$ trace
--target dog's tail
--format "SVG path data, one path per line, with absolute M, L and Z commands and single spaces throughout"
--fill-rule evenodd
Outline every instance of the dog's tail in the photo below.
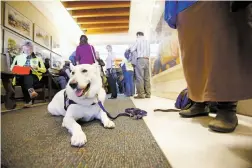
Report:
M 154 109 L 154 112 L 159 112 L 157 111 L 164 112 L 180 112 L 182 110 L 178 109 Z

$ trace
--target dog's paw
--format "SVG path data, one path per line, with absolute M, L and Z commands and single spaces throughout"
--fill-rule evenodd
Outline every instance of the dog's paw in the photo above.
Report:
M 71 138 L 71 145 L 73 146 L 80 147 L 84 145 L 87 141 L 87 140 L 86 136 L 84 132 L 77 132 L 79 133 L 74 133 Z
M 113 121 L 109 120 L 107 120 L 107 121 L 103 123 L 105 128 L 115 128 L 115 123 Z

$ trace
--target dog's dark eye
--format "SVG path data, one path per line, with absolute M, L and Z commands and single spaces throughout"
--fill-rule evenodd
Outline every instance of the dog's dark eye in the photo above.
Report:
M 74 73 L 76 72 L 72 72 L 72 75 L 76 74 Z
M 84 69 L 83 68 L 82 73 L 86 73 L 87 71 L 88 70 Z

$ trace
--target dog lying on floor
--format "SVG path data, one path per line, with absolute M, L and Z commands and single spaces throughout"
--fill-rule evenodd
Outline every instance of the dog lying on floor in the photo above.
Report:
M 105 91 L 102 86 L 102 80 L 100 76 L 100 71 L 99 67 L 96 63 L 92 65 L 84 64 L 73 67 L 71 74 L 70 79 L 65 89 L 62 90 L 55 95 L 53 99 L 48 106 L 48 110 L 50 114 L 58 116 L 64 116 L 62 126 L 67 128 L 72 135 L 71 140 L 71 145 L 80 147 L 84 145 L 87 141 L 86 135 L 81 128 L 81 126 L 75 121 L 80 119 L 83 121 L 90 121 L 94 119 L 97 119 L 101 121 L 105 128 L 114 128 L 115 126 L 114 122 L 109 119 L 106 113 L 101 110 L 98 104 L 98 100 L 104 103 L 106 95 Z

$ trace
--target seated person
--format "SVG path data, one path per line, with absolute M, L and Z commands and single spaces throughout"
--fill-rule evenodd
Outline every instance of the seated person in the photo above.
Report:
M 20 82 L 23 94 L 24 95 L 25 107 L 30 107 L 32 104 L 32 99 L 33 99 L 39 95 L 35 92 L 34 87 L 33 89 L 35 83 L 36 83 L 42 79 L 42 75 L 46 72 L 46 69 L 43 61 L 42 58 L 36 56 L 33 51 L 33 47 L 32 42 L 28 41 L 26 41 L 22 47 L 23 51 L 23 53 L 15 57 L 10 68 L 12 72 L 12 70 L 15 65 L 20 66 L 27 66 L 31 68 L 30 74 L 28 75 L 17 75 L 13 80 L 13 85 L 16 85 L 16 79 Z
M 61 88 L 61 89 L 65 89 L 66 86 L 68 81 L 69 81 L 70 77 L 70 71 L 71 73 L 70 66 L 70 61 L 66 60 L 64 65 L 62 69 L 61 69 L 59 73 L 59 77 L 57 79 L 58 82 Z
M 50 67 L 50 60 L 51 59 L 47 58 L 45 60 L 44 66 L 45 64 L 45 66 L 47 72 Z

